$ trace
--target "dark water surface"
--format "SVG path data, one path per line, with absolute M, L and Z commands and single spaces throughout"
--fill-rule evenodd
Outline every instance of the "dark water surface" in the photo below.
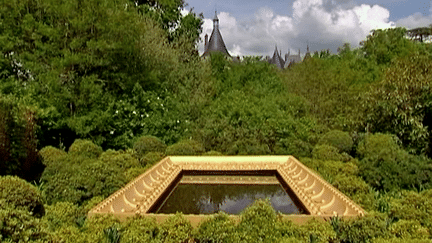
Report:
M 162 204 L 156 212 L 168 214 L 179 212 L 186 214 L 212 214 L 221 211 L 231 214 L 238 214 L 253 203 L 257 199 L 262 199 L 269 198 L 271 204 L 275 210 L 285 214 L 300 214 L 301 212 L 280 184 L 258 185 L 232 184 L 184 184 L 180 183 Z

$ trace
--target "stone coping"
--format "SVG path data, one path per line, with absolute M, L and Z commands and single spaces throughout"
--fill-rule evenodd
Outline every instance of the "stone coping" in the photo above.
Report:
M 90 217 L 99 214 L 112 214 L 117 217 L 124 218 L 138 214 L 163 218 L 167 215 L 149 213 L 154 204 L 176 184 L 181 178 L 181 174 L 186 171 L 203 172 L 233 172 L 237 173 L 255 171 L 275 171 L 279 175 L 279 179 L 287 186 L 306 210 L 306 215 L 287 215 L 288 218 L 300 218 L 315 217 L 326 218 L 334 216 L 347 217 L 363 216 L 366 212 L 350 199 L 292 156 L 170 156 L 163 159 L 147 171 L 111 195 L 88 212 Z M 203 219 L 209 215 L 186 215 L 191 221 Z
M 215 176 L 211 175 L 211 176 L 206 175 L 202 176 L 192 175 L 193 176 L 187 175 L 183 175 L 182 179 L 179 182 L 179 184 L 226 184 L 249 185 L 280 185 L 280 183 L 276 176 Z

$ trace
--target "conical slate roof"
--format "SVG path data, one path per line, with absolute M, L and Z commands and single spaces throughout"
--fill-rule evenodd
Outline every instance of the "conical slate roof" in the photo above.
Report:
M 275 64 L 278 68 L 283 69 L 284 65 L 284 61 L 280 55 L 280 54 L 277 49 L 277 45 L 275 48 L 275 50 L 273 56 L 269 61 L 270 64 Z
M 222 36 L 219 30 L 219 19 L 218 19 L 216 11 L 215 10 L 215 15 L 213 19 L 213 23 L 214 23 L 212 32 L 209 40 L 207 44 L 204 48 L 205 49 L 203 55 L 203 56 L 207 56 L 212 52 L 221 52 L 227 56 L 231 56 L 228 52 L 223 40 Z

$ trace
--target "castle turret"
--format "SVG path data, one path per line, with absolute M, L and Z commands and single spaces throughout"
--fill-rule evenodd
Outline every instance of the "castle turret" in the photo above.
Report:
M 222 36 L 219 30 L 219 20 L 217 16 L 217 12 L 215 10 L 215 15 L 213 19 L 213 30 L 211 34 L 210 38 L 207 44 L 205 44 L 204 52 L 202 56 L 204 57 L 208 56 L 212 52 L 220 52 L 230 57 L 232 56 L 228 53 L 228 52 L 224 42 L 222 38 Z

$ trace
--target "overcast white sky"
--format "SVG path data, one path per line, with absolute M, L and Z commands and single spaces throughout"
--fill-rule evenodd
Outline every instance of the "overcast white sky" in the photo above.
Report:
M 341 45 L 348 42 L 354 47 L 358 47 L 360 41 L 365 39 L 372 29 L 385 28 L 397 26 L 403 26 L 409 28 L 428 26 L 432 23 L 432 0 L 382 0 L 378 1 L 368 0 L 291 0 L 277 1 L 243 0 L 185 0 L 188 5 L 187 9 L 193 8 L 195 13 L 203 13 L 205 18 L 203 27 L 202 40 L 206 33 L 210 35 L 213 27 L 212 17 L 217 9 L 220 22 L 220 30 L 228 50 L 233 55 L 272 55 L 276 44 L 283 54 L 289 51 L 298 52 L 299 47 L 303 54 L 306 50 L 307 43 L 312 51 L 330 48 L 334 54 Z M 203 52 L 203 41 L 198 46 L 200 52 Z

